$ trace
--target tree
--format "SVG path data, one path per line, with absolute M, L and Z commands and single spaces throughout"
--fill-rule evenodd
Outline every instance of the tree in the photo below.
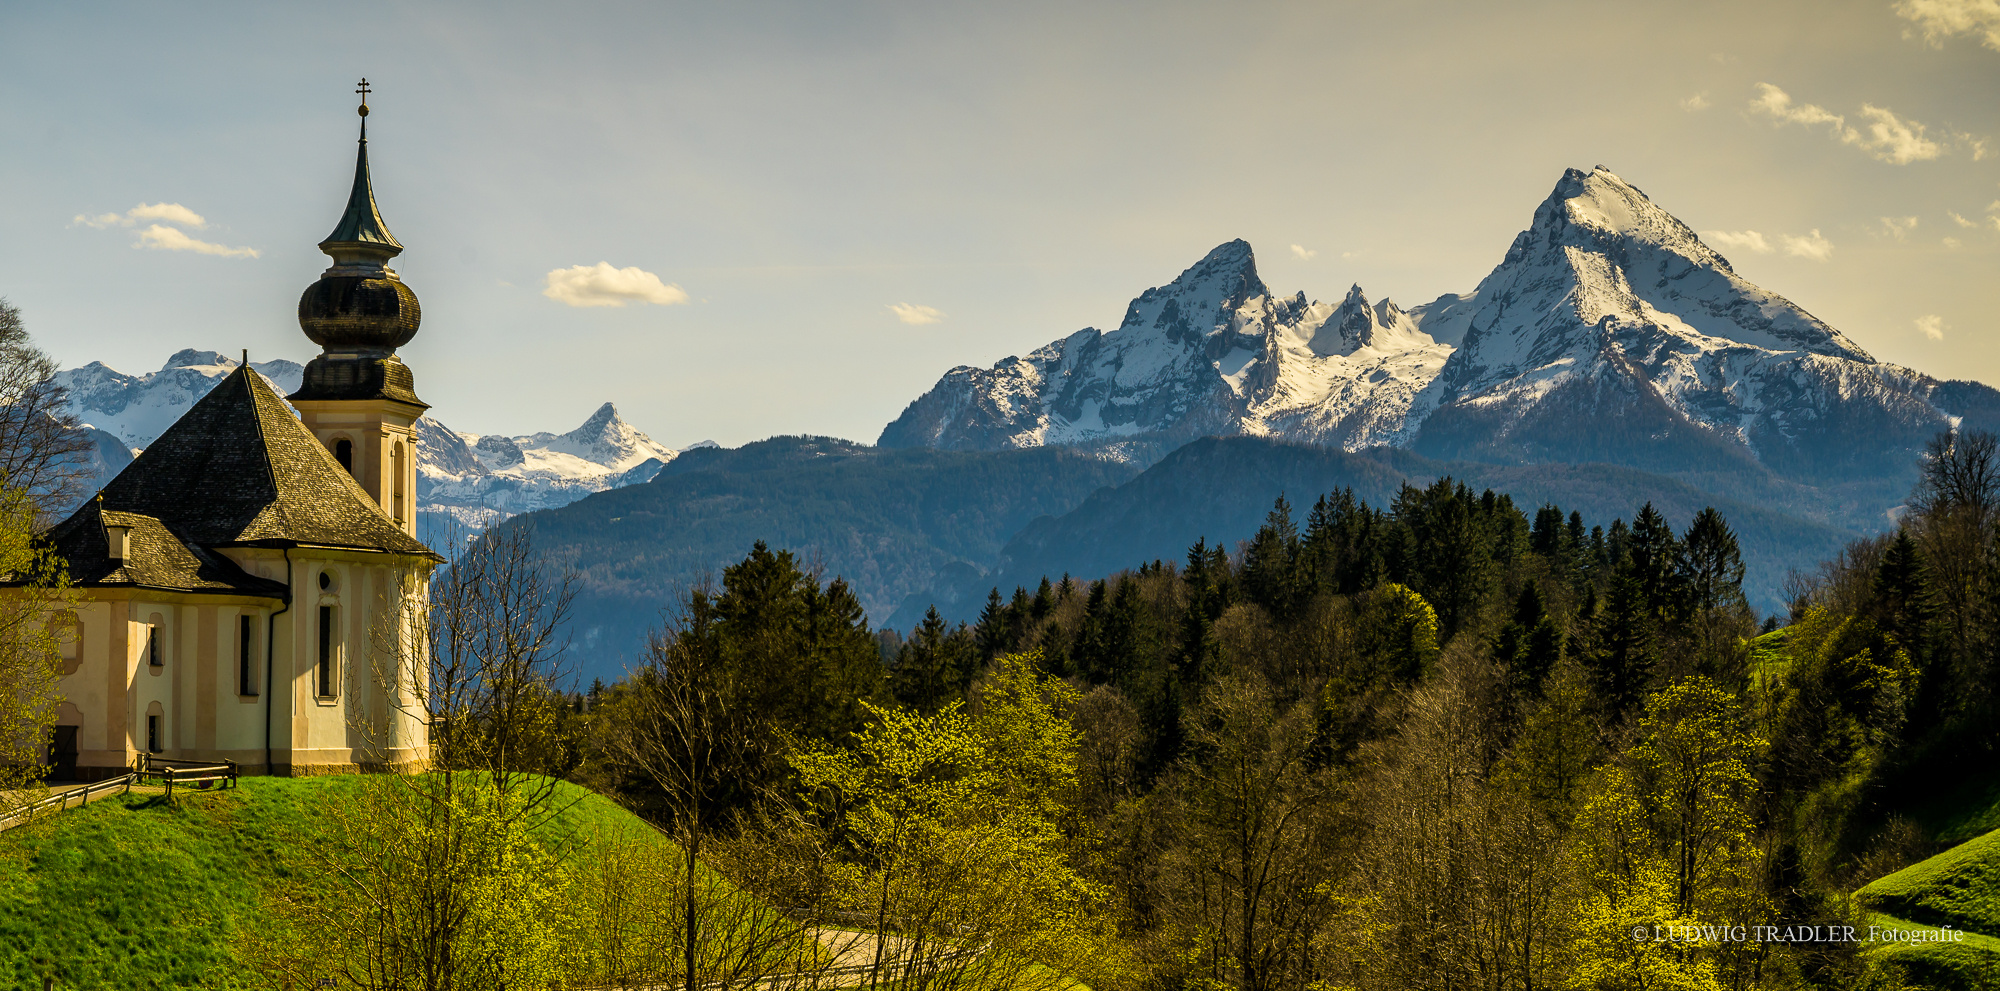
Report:
M 671 896 L 678 925 L 669 940 L 641 941 L 641 952 L 624 954 L 616 976 L 639 980 L 676 972 L 686 991 L 709 986 L 748 987 L 800 965 L 793 955 L 780 952 L 812 936 L 807 924 L 772 910 L 759 910 L 753 900 L 715 877 L 701 862 L 711 854 L 711 838 L 732 826 L 732 815 L 760 796 L 744 792 L 755 787 L 777 735 L 757 724 L 763 715 L 744 701 L 752 694 L 715 648 L 715 638 L 699 626 L 713 620 L 705 610 L 682 617 L 680 629 L 652 637 L 644 665 L 634 673 L 619 701 L 608 748 L 615 759 L 646 777 L 662 797 L 655 817 L 679 846 L 679 869 L 658 894 Z M 663 959 L 662 948 L 679 950 L 677 962 Z M 606 944 L 619 930 L 615 925 L 599 936 Z
M 1712 507 L 1707 507 L 1696 514 L 1685 535 L 1678 583 L 1685 589 L 1691 608 L 1696 611 L 1715 610 L 1740 603 L 1744 600 L 1741 588 L 1744 572 L 1736 537 L 1719 513 Z
M 546 988 L 569 968 L 568 862 L 536 837 L 537 828 L 558 813 L 557 776 L 576 766 L 582 734 L 566 692 L 567 617 L 575 577 L 536 555 L 531 529 L 517 525 L 490 529 L 471 543 L 457 561 L 432 577 L 428 611 L 414 625 L 403 621 L 404 610 L 386 610 L 370 651 L 378 691 L 429 725 L 430 771 L 363 777 L 359 797 L 329 796 L 322 815 L 335 826 L 310 848 L 299 896 L 278 905 L 278 915 L 291 924 L 257 952 L 268 969 L 302 983 L 327 977 L 355 989 Z M 421 601 L 421 592 L 400 588 L 390 593 Z
M 1166 867 L 1180 878 L 1181 898 L 1175 909 L 1183 924 L 1201 937 L 1202 978 L 1248 991 L 1304 986 L 1311 978 L 1310 938 L 1331 900 L 1325 881 L 1339 867 L 1328 854 L 1335 822 L 1330 804 L 1333 776 L 1311 768 L 1306 758 L 1314 743 L 1316 716 L 1312 699 L 1282 705 L 1259 674 L 1253 671 L 1223 677 L 1205 696 L 1189 734 L 1191 755 L 1180 763 L 1163 795 L 1181 842 Z
M 1099 907 L 1105 892 L 1077 871 L 1072 860 L 1077 779 L 1077 737 L 1066 716 L 1077 696 L 1065 683 L 1039 674 L 1039 659 L 1030 654 L 1002 656 L 971 709 L 955 701 L 931 716 L 864 703 L 873 719 L 845 748 L 816 744 L 793 751 L 790 760 L 806 790 L 797 831 L 814 833 L 834 855 L 832 899 L 842 907 L 866 914 L 872 931 L 897 937 L 877 940 L 868 985 L 899 982 L 940 989 L 1053 988 L 1107 974 L 1118 961 Z
M 60 687 L 62 642 L 74 642 L 75 630 L 66 620 L 71 599 L 64 562 L 36 538 L 38 517 L 36 501 L 23 487 L 0 487 L 0 575 L 4 575 L 8 593 L 0 598 L 0 821 L 8 818 L 46 793 L 42 783 L 49 766 L 52 730 L 62 698 Z
M 0 296 L 0 486 L 15 487 L 29 494 L 36 504 L 39 524 L 50 522 L 48 516 L 80 495 L 91 474 L 86 458 L 91 443 L 68 408 L 66 392 L 52 380 L 59 367 L 54 360 L 32 343 L 19 309 Z
M 962 628 L 956 632 L 951 630 L 933 605 L 898 655 L 890 680 L 896 700 L 923 713 L 933 713 L 951 701 L 961 698 L 970 680 L 975 653 L 966 642 L 969 637 Z

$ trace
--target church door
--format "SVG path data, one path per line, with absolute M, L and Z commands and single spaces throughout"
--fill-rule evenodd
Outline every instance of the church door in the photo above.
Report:
M 76 779 L 78 757 L 77 726 L 55 726 L 50 748 L 51 780 L 67 781 Z

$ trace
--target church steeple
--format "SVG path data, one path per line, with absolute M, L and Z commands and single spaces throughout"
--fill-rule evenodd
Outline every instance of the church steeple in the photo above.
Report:
M 383 221 L 372 190 L 366 133 L 368 83 L 363 79 L 360 89 L 362 122 L 355 176 L 347 206 L 333 233 L 318 245 L 334 262 L 301 296 L 297 313 L 302 331 L 324 350 L 305 367 L 300 390 L 288 397 L 307 425 L 381 507 L 409 533 L 414 533 L 414 422 L 428 406 L 415 395 L 412 372 L 395 353 L 418 332 L 422 313 L 415 293 L 386 263 L 404 250 Z
M 364 78 L 356 92 L 363 96 L 357 111 L 361 119 L 355 177 L 346 209 L 335 229 L 318 247 L 335 257 L 337 265 L 347 264 L 340 256 L 349 255 L 359 267 L 370 263 L 386 272 L 385 261 L 401 253 L 403 247 L 390 232 L 382 218 L 374 198 L 368 162 L 366 123 L 369 110 L 366 100 L 371 89 Z

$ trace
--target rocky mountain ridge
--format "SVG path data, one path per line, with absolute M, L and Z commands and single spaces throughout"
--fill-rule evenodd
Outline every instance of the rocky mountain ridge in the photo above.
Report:
M 1601 167 L 1566 172 L 1490 274 L 1471 293 L 1449 294 L 1405 310 L 1353 288 L 1337 305 L 1274 295 L 1262 282 L 1247 242 L 1224 243 L 1172 282 L 1139 295 L 1115 331 L 1084 330 L 988 368 L 954 367 L 882 431 L 881 445 L 997 449 L 1054 444 L 1100 444 L 1154 433 L 1178 442 L 1206 435 L 1265 436 L 1353 451 L 1383 444 L 1435 457 L 1501 463 L 1614 463 L 1667 472 L 1747 462 L 1803 484 L 1844 484 L 1864 476 L 1900 496 L 1926 438 L 1963 420 L 2000 424 L 2000 393 L 1978 383 L 1942 381 L 1874 358 L 1848 338 L 1794 303 L 1739 277 L 1725 258 L 1636 187 Z

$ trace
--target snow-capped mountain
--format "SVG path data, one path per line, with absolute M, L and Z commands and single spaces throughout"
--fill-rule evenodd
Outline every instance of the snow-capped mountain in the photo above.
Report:
M 1372 305 L 1356 285 L 1338 305 L 1274 296 L 1259 279 L 1250 245 L 1237 240 L 1218 247 L 1173 282 L 1138 296 L 1115 331 L 1084 330 L 988 369 L 955 367 L 881 433 L 881 445 L 973 449 L 1100 443 L 1142 433 L 1178 440 L 1209 434 L 1271 435 L 1353 450 L 1376 445 L 1408 447 L 1439 457 L 1511 462 L 1608 461 L 1676 471 L 1754 459 L 1786 477 L 1817 484 L 1911 465 L 1925 438 L 1965 417 L 2000 414 L 2000 393 L 1975 383 L 1945 382 L 1874 359 L 1842 334 L 1783 297 L 1746 282 L 1692 231 L 1624 180 L 1600 167 L 1566 172 L 1496 268 L 1469 294 L 1449 294 L 1403 312 L 1386 299 Z
M 520 437 L 458 433 L 428 415 L 418 420 L 418 510 L 445 514 L 476 526 L 523 512 L 564 505 L 597 491 L 649 480 L 680 452 L 655 442 L 621 418 L 612 404 L 605 403 L 577 429 L 561 434 L 544 432 Z M 131 459 L 111 442 L 113 437 L 133 454 L 147 446 L 221 379 L 237 369 L 239 362 L 217 352 L 188 349 L 175 353 L 159 371 L 129 376 L 97 362 L 57 373 L 56 382 L 67 390 L 69 406 L 106 449 L 98 457 L 106 482 Z M 278 359 L 250 364 L 283 395 L 298 390 L 303 370 L 299 363 Z
M 559 434 L 546 432 L 516 437 L 455 433 L 426 416 L 421 424 L 418 492 L 425 509 L 449 513 L 462 521 L 474 525 L 525 512 L 565 505 L 596 491 L 650 481 L 663 465 L 681 452 L 657 443 L 622 419 L 613 404 L 606 402 L 577 429 Z
M 239 362 L 215 351 L 185 349 L 172 355 L 160 370 L 142 375 L 126 375 L 98 362 L 56 373 L 55 382 L 66 390 L 69 406 L 82 422 L 115 435 L 136 452 L 148 446 L 221 379 L 237 369 Z M 303 366 L 295 362 L 280 359 L 250 363 L 282 396 L 296 391 L 301 383 Z

